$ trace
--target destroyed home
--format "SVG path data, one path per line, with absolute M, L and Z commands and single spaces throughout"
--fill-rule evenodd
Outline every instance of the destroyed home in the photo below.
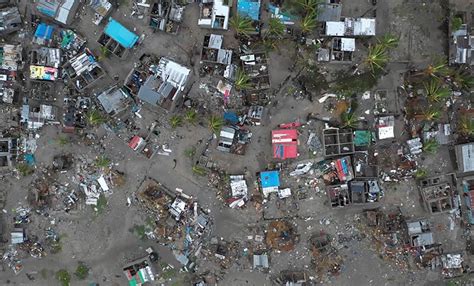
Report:
M 434 244 L 433 235 L 431 231 L 430 225 L 428 221 L 423 219 L 421 220 L 406 221 L 409 239 L 411 247 L 426 247 L 428 248 Z
M 70 83 L 79 91 L 83 91 L 84 89 L 89 87 L 104 76 L 105 72 L 100 65 L 97 60 L 87 48 L 85 52 L 71 59 L 64 64 L 62 68 L 63 72 L 63 77 L 65 81 Z
M 134 96 L 142 101 L 151 105 L 161 107 L 165 110 L 170 110 L 174 108 L 178 101 L 182 99 L 182 93 L 186 88 L 190 75 L 190 69 L 187 68 L 167 58 L 163 57 L 156 63 L 154 62 L 139 69 L 133 69 L 126 79 L 125 82 L 125 88 Z
M 336 156 L 341 156 L 351 154 L 354 152 L 354 145 L 353 130 L 347 130 L 335 128 L 331 128 L 329 129 L 323 129 L 323 140 L 325 156 L 327 157 Z
M 31 129 L 38 129 L 49 123 L 53 123 L 55 124 L 59 123 L 57 117 L 57 107 L 55 106 L 41 104 L 38 106 L 34 105 L 33 107 L 28 104 L 23 104 L 21 112 L 20 124 L 26 128 Z
M 4 8 L 0 9 L 0 35 L 4 36 L 15 32 L 21 29 L 23 25 L 22 19 L 19 11 L 17 7 L 7 7 L 9 8 Z
M 456 181 L 454 174 L 450 175 L 444 175 L 435 177 L 431 177 L 423 179 L 419 182 L 419 188 L 424 207 L 430 214 L 447 212 L 452 210 L 454 207 L 455 190 L 454 186 Z
M 128 94 L 120 88 L 112 87 L 97 95 L 97 99 L 100 103 L 105 112 L 110 115 L 115 116 L 126 110 L 128 108 L 132 101 Z
M 227 30 L 229 21 L 230 13 L 230 9 L 229 4 L 222 0 L 204 0 L 200 2 L 200 12 L 198 21 L 198 25 L 203 28 L 218 29 Z
M 470 16 L 468 11 L 463 11 L 449 18 L 450 35 L 449 46 L 449 63 L 452 64 L 460 65 L 464 64 L 469 65 L 474 65 L 474 34 L 472 28 L 474 23 L 474 19 L 472 19 L 472 13 Z M 460 21 L 461 25 L 454 27 L 454 21 Z
M 137 43 L 139 39 L 139 36 L 129 30 L 120 23 L 113 18 L 109 18 L 109 20 L 102 34 L 98 39 L 98 43 L 105 48 L 112 54 L 120 58 L 125 56 L 128 49 L 133 48 Z
M 56 68 L 56 69 L 60 67 L 61 63 L 61 53 L 60 49 L 54 48 L 41 47 L 39 48 L 31 51 L 29 56 L 30 58 L 30 64 L 35 66 L 39 66 Z
M 249 90 L 258 91 L 267 90 L 270 86 L 270 81 L 268 68 L 267 57 L 264 52 L 253 52 L 255 53 L 245 54 L 240 56 L 241 65 L 244 72 L 249 76 L 250 86 Z
M 201 61 L 207 63 L 219 64 L 227 66 L 232 63 L 232 50 L 227 50 L 222 48 L 224 36 L 222 35 L 211 34 L 204 37 L 204 42 L 202 51 L 201 56 Z
M 148 283 L 152 283 L 152 281 L 155 281 L 156 270 L 148 255 L 146 257 L 140 258 L 128 263 L 127 265 L 123 267 L 123 272 L 127 279 L 130 285 L 145 285 Z
M 112 5 L 109 1 L 105 0 L 91 0 L 89 4 L 90 8 L 94 11 L 94 15 L 93 22 L 95 25 L 99 25 L 103 20 L 105 18 L 110 14 L 112 9 Z
M 0 171 L 11 170 L 14 165 L 19 154 L 18 146 L 19 142 L 18 139 L 10 138 L 0 138 Z

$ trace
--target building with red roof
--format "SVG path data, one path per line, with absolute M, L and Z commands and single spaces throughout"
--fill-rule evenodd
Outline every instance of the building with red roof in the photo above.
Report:
M 295 158 L 298 156 L 298 151 L 297 149 L 298 143 L 297 139 L 298 135 L 296 129 L 283 129 L 279 130 L 272 130 L 272 136 L 273 154 L 274 158 L 282 159 Z

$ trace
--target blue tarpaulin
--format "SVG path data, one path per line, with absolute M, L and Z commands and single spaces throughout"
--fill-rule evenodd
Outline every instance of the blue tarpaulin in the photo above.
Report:
M 237 124 L 239 122 L 239 118 L 235 112 L 225 112 L 224 115 L 224 120 L 225 120 L 233 124 Z
M 281 186 L 280 185 L 279 176 L 279 172 L 277 171 L 264 171 L 266 172 L 261 172 L 260 175 L 261 184 L 262 188 L 277 187 Z
M 238 0 L 237 7 L 238 12 L 241 16 L 248 17 L 253 20 L 255 21 L 259 21 L 260 19 L 260 1 L 258 0 Z
M 32 166 L 35 165 L 35 158 L 33 154 L 25 154 L 24 157 L 24 159 L 28 165 Z
M 122 47 L 127 48 L 131 48 L 135 45 L 139 38 L 136 34 L 130 31 L 121 24 L 112 18 L 110 18 L 109 22 L 105 28 L 104 33 L 120 44 Z
M 49 40 L 52 38 L 52 34 L 54 29 L 54 27 L 46 24 L 44 23 L 40 23 L 37 28 L 35 32 L 35 37 L 47 40 Z

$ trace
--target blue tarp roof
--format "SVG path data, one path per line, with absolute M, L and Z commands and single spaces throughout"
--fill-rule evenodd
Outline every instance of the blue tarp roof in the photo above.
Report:
M 279 176 L 279 172 L 277 171 L 265 171 L 267 172 L 262 172 L 260 173 L 260 177 L 262 188 L 275 187 L 279 187 L 280 185 Z
M 250 18 L 255 21 L 259 21 L 260 19 L 260 1 L 258 0 L 238 0 L 237 7 L 238 12 L 241 16 L 245 16 Z
M 224 115 L 224 119 L 229 122 L 233 124 L 234 124 L 238 123 L 239 119 L 239 118 L 235 112 L 232 112 L 228 111 L 230 112 L 225 112 Z
M 53 26 L 48 25 L 44 23 L 40 23 L 37 28 L 34 36 L 38 38 L 49 40 L 51 39 L 54 28 Z
M 110 18 L 109 22 L 105 28 L 104 33 L 120 44 L 122 46 L 125 48 L 131 48 L 135 45 L 139 38 L 136 34 L 130 31 L 121 24 L 112 18 Z

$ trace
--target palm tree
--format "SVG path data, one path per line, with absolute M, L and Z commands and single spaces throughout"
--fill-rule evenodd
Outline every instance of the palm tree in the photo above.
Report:
M 250 78 L 245 72 L 245 71 L 239 68 L 236 73 L 236 78 L 234 84 L 236 89 L 239 90 L 249 89 L 251 85 L 250 84 Z
M 462 116 L 459 120 L 458 126 L 458 130 L 461 135 L 468 137 L 473 137 L 474 135 L 474 120 L 471 118 L 467 116 Z
M 301 30 L 303 34 L 306 34 L 310 32 L 316 28 L 317 24 L 316 14 L 314 12 L 310 12 L 306 14 L 301 21 Z
M 101 46 L 100 49 L 100 53 L 99 60 L 102 60 L 109 57 L 110 56 L 110 52 L 107 47 L 103 46 Z
M 442 86 L 440 81 L 438 79 L 434 78 L 430 80 L 428 84 L 424 83 L 424 86 L 428 100 L 431 102 L 439 102 L 446 99 L 446 98 L 450 97 L 451 93 L 451 91 L 447 88 Z
M 193 125 L 195 125 L 197 121 L 197 114 L 196 110 L 192 109 L 186 111 L 184 118 L 187 122 Z
M 171 116 L 171 117 L 169 121 L 170 124 L 173 129 L 178 127 L 181 126 L 182 122 L 182 117 L 178 115 L 175 115 Z
M 268 26 L 267 37 L 276 38 L 281 38 L 284 36 L 286 28 L 285 24 L 279 19 L 277 18 L 270 18 L 268 24 Z
M 445 76 L 449 74 L 451 70 L 450 69 L 448 65 L 447 61 L 441 58 L 438 58 L 434 60 L 432 64 L 429 64 L 427 68 L 423 71 L 424 74 L 428 76 L 433 77 Z
M 424 112 L 423 113 L 423 118 L 426 120 L 431 121 L 439 119 L 441 116 L 441 111 L 439 107 L 435 106 L 431 106 Z
M 348 112 L 350 113 L 345 112 L 341 114 L 342 129 L 343 128 L 349 128 L 353 129 L 356 128 L 359 120 L 358 119 L 353 112 Z
M 379 44 L 383 46 L 386 49 L 392 49 L 397 47 L 399 42 L 399 38 L 393 35 L 389 34 L 385 34 L 380 38 L 377 39 Z
M 110 158 L 109 160 L 106 156 L 102 155 L 102 156 L 97 157 L 95 161 L 95 166 L 99 168 L 105 168 L 109 166 L 110 164 Z
M 455 71 L 457 72 L 453 72 L 452 76 L 454 84 L 460 89 L 470 91 L 473 87 L 474 89 L 474 76 L 471 76 L 469 72 L 467 71 Z
M 237 34 L 241 36 L 248 37 L 257 30 L 255 28 L 253 25 L 253 21 L 250 18 L 246 17 L 242 17 L 238 15 L 233 16 L 230 21 L 230 26 L 235 30 Z
M 86 119 L 89 125 L 95 126 L 100 124 L 104 122 L 104 119 L 99 111 L 95 109 L 91 109 L 86 115 Z
M 427 152 L 428 153 L 435 153 L 437 150 L 439 146 L 439 145 L 436 139 L 432 138 L 430 139 L 428 139 L 425 143 L 424 141 L 423 147 L 423 151 Z
M 377 45 L 370 46 L 369 49 L 367 57 L 364 62 L 368 65 L 372 72 L 374 72 L 378 70 L 383 70 L 383 68 L 387 63 L 389 60 L 389 58 L 386 52 L 386 48 L 383 45 L 379 44 L 375 44 Z
M 320 0 L 294 0 L 296 5 L 300 6 L 306 13 L 315 13 L 316 15 L 317 11 L 318 5 L 324 1 Z
M 215 115 L 211 115 L 211 116 L 209 119 L 208 127 L 214 134 L 218 134 L 223 126 L 224 124 L 224 123 L 223 119 L 219 116 Z

